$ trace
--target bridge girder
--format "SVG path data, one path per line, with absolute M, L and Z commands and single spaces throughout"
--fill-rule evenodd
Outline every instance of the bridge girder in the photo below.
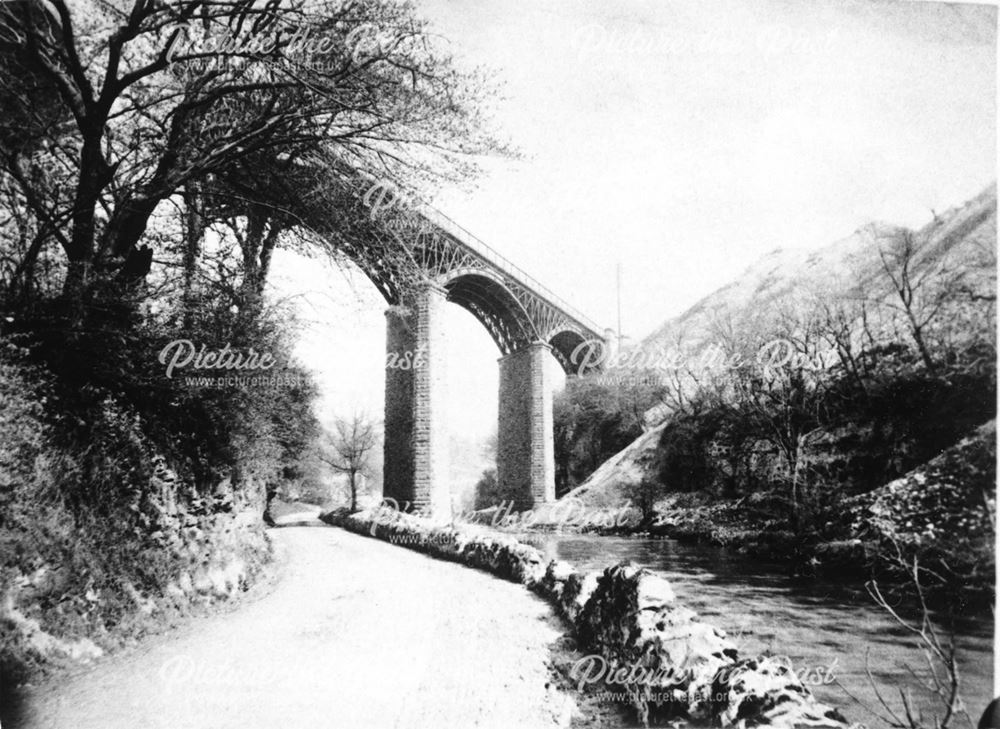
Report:
M 607 347 L 607 334 L 506 259 L 432 208 L 425 212 L 391 210 L 385 216 L 375 216 L 354 188 L 342 185 L 328 185 L 322 193 L 315 187 L 294 202 L 298 219 L 309 231 L 329 241 L 333 250 L 354 262 L 370 279 L 390 306 L 406 306 L 411 294 L 428 282 L 446 288 L 449 300 L 468 310 L 487 330 L 503 356 L 538 342 L 547 343 L 567 375 L 580 373 L 572 358 L 578 346 Z
M 538 342 L 549 344 L 554 355 L 567 374 L 576 374 L 578 369 L 573 360 L 574 351 L 580 346 L 605 346 L 605 335 L 565 310 L 500 265 L 445 231 L 437 230 L 429 231 L 425 228 L 408 240 L 399 234 L 395 249 L 405 251 L 405 261 L 397 254 L 395 260 L 403 265 L 395 269 L 394 288 L 400 301 L 405 300 L 405 290 L 429 281 L 441 286 L 448 291 L 448 300 L 470 311 L 489 333 L 502 354 L 506 355 Z

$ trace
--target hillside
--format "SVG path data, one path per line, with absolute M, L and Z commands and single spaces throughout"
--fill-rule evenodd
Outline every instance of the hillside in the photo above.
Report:
M 817 250 L 779 249 L 768 254 L 751 266 L 736 280 L 708 295 L 680 315 L 668 320 L 636 345 L 636 349 L 648 351 L 681 347 L 688 352 L 695 352 L 714 341 L 716 322 L 741 319 L 745 312 L 759 312 L 774 308 L 786 300 L 819 295 L 841 298 L 865 290 L 886 298 L 892 293 L 884 281 L 880 281 L 880 258 L 872 233 L 888 236 L 903 229 L 884 223 L 874 223 Z M 923 269 L 944 263 L 961 266 L 976 290 L 989 293 L 996 287 L 995 253 L 997 201 L 994 183 L 963 205 L 948 210 L 918 232 L 919 247 L 916 258 L 916 265 Z
M 726 349 L 752 341 L 755 345 L 778 336 L 805 340 L 814 335 L 832 356 L 831 375 L 843 372 L 836 355 L 845 349 L 864 362 L 862 352 L 891 348 L 914 349 L 891 279 L 883 265 L 887 240 L 898 240 L 906 230 L 878 222 L 815 251 L 776 250 L 749 267 L 740 278 L 706 296 L 682 314 L 665 322 L 635 347 L 649 363 L 657 352 L 681 352 L 688 364 L 713 347 Z M 936 318 L 930 318 L 921 332 L 943 361 L 955 361 L 957 350 L 992 341 L 996 279 L 996 187 L 992 184 L 973 199 L 942 214 L 912 236 L 914 246 L 906 274 L 925 288 L 916 290 L 915 299 L 924 307 L 947 306 Z M 659 478 L 665 431 L 671 420 L 691 416 L 676 411 L 677 394 L 647 411 L 647 431 L 634 443 L 610 459 L 566 495 L 594 507 L 616 506 L 628 500 L 630 492 L 646 477 Z M 889 478 L 906 471 L 897 465 L 928 448 L 928 457 L 962 437 L 945 433 L 923 438 L 921 447 L 904 441 L 898 426 L 866 423 L 858 428 L 841 427 L 816 438 L 827 460 L 849 459 L 862 450 L 864 459 L 892 461 L 898 470 L 884 474 Z M 817 308 L 849 334 L 839 340 L 832 331 L 806 332 L 802 312 Z M 904 354 L 879 376 L 882 386 L 913 366 L 916 353 Z M 688 371 L 672 383 L 689 399 L 704 383 L 704 379 Z M 986 411 L 956 418 L 954 428 L 974 427 L 992 416 Z M 758 460 L 774 459 L 776 448 L 758 441 L 748 447 Z M 858 431 L 876 440 L 876 444 L 858 445 Z M 689 483 L 666 483 L 667 490 L 688 490 Z M 880 448 L 903 448 L 902 461 Z M 942 412 L 963 412 L 953 403 L 942 405 Z M 879 366 L 866 364 L 865 377 L 872 376 Z M 737 482 L 742 476 L 734 472 L 729 478 Z M 939 292 L 947 287 L 947 302 Z M 715 450 L 727 451 L 716 443 Z

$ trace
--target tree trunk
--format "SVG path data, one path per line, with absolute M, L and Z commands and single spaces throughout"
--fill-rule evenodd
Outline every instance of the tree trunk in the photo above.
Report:
M 66 276 L 63 287 L 63 296 L 74 305 L 74 313 L 82 313 L 82 302 L 85 291 L 90 284 L 92 265 L 90 260 L 76 260 L 72 259 L 68 261 Z
M 26 302 L 30 299 L 33 291 L 35 264 L 47 239 L 46 230 L 37 232 L 28 247 L 24 256 L 11 276 L 11 299 Z
M 793 438 L 789 438 L 785 445 L 782 448 L 790 478 L 789 489 L 789 495 L 792 513 L 792 522 L 796 531 L 798 530 L 799 518 L 799 500 L 798 487 L 799 455 L 797 445 L 792 443 Z
M 183 263 L 183 297 L 182 301 L 184 329 L 191 329 L 194 310 L 193 289 L 197 261 L 204 235 L 205 226 L 200 207 L 201 201 L 197 183 L 191 182 L 186 188 L 184 193 L 185 213 L 185 221 Z
M 936 366 L 930 354 L 923 337 L 922 327 L 917 323 L 914 315 L 909 307 L 907 307 L 907 314 L 911 327 L 911 334 L 917 346 L 918 351 L 925 366 L 930 373 L 936 371 Z
M 116 212 L 115 218 L 109 223 L 108 237 L 101 250 L 110 250 L 113 257 L 125 258 L 136 245 L 144 234 L 153 211 L 163 198 L 162 196 L 151 196 L 130 200 L 122 205 L 120 214 Z
M 95 210 L 100 192 L 110 179 L 110 171 L 100 149 L 101 134 L 88 134 L 84 139 L 80 156 L 80 174 L 74 196 L 74 206 L 71 218 L 72 224 L 67 275 L 64 283 L 63 294 L 71 303 L 80 304 L 90 282 L 93 259 L 96 226 L 95 221 Z
M 269 209 L 260 205 L 252 205 L 247 215 L 247 232 L 242 242 L 243 264 L 243 280 L 241 286 L 242 307 L 246 321 L 253 321 L 259 316 L 263 307 L 263 295 L 272 255 L 283 227 L 281 222 L 272 216 Z

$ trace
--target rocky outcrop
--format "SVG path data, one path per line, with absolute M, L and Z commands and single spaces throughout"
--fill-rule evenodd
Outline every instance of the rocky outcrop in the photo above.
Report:
M 601 660 L 600 680 L 626 692 L 644 723 L 656 715 L 717 722 L 723 726 L 812 726 L 847 727 L 847 722 L 838 711 L 817 701 L 784 660 L 765 656 L 741 659 L 724 632 L 700 620 L 695 612 L 679 603 L 668 580 L 626 561 L 598 573 L 580 574 L 568 563 L 554 559 L 546 564 L 540 552 L 509 536 L 474 527 L 438 526 L 415 516 L 381 510 L 351 514 L 328 514 L 321 517 L 329 523 L 445 559 L 459 562 L 523 584 L 547 598 L 572 624 L 580 646 Z M 596 674 L 590 673 L 573 679 L 595 678 Z
M 576 499 L 590 508 L 617 508 L 629 503 L 628 492 L 644 479 L 655 465 L 660 439 L 666 425 L 662 424 L 647 431 L 624 449 L 606 461 L 580 485 L 565 495 L 562 499 Z
M 172 617 L 235 597 L 255 580 L 271 557 L 271 545 L 259 521 L 263 503 L 251 487 L 237 492 L 225 481 L 210 498 L 202 496 L 178 478 L 162 458 L 156 457 L 148 485 L 134 486 L 123 509 L 105 522 L 95 520 L 76 525 L 65 512 L 50 507 L 48 516 L 39 506 L 21 507 L 16 520 L 0 537 L 0 551 L 7 559 L 0 560 L 0 685 L 20 683 L 41 672 L 93 661 L 134 636 L 158 629 Z
M 864 526 L 881 536 L 907 545 L 938 546 L 970 532 L 992 539 L 992 515 L 996 477 L 996 422 L 991 420 L 928 462 L 880 488 L 845 502 L 856 521 L 855 532 L 860 533 Z
M 852 544 L 864 543 L 876 558 L 894 564 L 919 560 L 930 580 L 927 586 L 978 593 L 988 598 L 993 595 L 995 548 L 996 422 L 991 420 L 928 462 L 880 488 L 846 501 L 844 512 L 851 520 Z M 940 575 L 948 576 L 938 585 Z

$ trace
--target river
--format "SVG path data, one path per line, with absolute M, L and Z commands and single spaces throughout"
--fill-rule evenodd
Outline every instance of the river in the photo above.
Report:
M 666 576 L 672 583 L 679 600 L 698 612 L 702 619 L 726 631 L 744 656 L 766 652 L 788 656 L 819 699 L 841 709 L 851 721 L 880 729 L 889 726 L 862 707 L 859 701 L 883 712 L 866 673 L 866 665 L 894 707 L 899 705 L 898 687 L 910 686 L 915 702 L 928 719 L 941 710 L 939 704 L 911 673 L 911 669 L 927 680 L 927 660 L 913 637 L 873 603 L 863 586 L 816 580 L 792 580 L 781 565 L 760 561 L 718 547 L 687 544 L 667 539 L 624 538 L 581 535 L 546 535 L 535 533 L 525 536 L 545 553 L 547 559 L 563 559 L 582 571 L 601 569 L 626 558 Z M 964 699 L 975 723 L 992 696 L 992 616 L 989 607 L 963 620 L 957 637 Z M 965 727 L 964 719 L 951 725 Z

